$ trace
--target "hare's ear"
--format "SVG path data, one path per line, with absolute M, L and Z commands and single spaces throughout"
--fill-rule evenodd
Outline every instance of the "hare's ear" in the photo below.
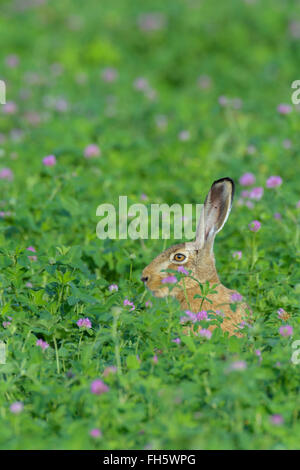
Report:
M 206 198 L 197 229 L 196 244 L 203 246 L 204 244 L 213 242 L 215 236 L 223 227 L 229 215 L 234 194 L 234 182 L 229 178 L 223 178 L 214 182 Z

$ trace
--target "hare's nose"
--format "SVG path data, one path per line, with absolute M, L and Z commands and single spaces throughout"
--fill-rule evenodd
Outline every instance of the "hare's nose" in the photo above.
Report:
M 142 283 L 143 282 L 147 282 L 149 278 L 148 276 L 144 276 L 142 277 L 141 278 Z

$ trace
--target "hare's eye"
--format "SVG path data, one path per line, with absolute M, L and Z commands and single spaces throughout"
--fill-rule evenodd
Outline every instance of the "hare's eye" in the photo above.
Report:
M 180 253 L 176 253 L 173 258 L 174 261 L 181 262 L 185 260 L 186 258 L 186 256 L 185 255 Z

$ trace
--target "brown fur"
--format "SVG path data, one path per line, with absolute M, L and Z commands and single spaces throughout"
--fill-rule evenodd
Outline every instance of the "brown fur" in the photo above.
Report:
M 247 304 L 238 304 L 235 312 L 231 308 L 232 301 L 231 297 L 234 292 L 221 284 L 215 266 L 215 260 L 213 252 L 213 244 L 215 235 L 223 226 L 230 211 L 234 187 L 232 180 L 226 178 L 214 182 L 205 202 L 203 216 L 198 225 L 196 241 L 174 245 L 160 254 L 143 270 L 142 279 L 149 278 L 145 283 L 157 298 L 171 295 L 179 300 L 182 310 L 190 310 L 195 313 L 201 310 L 207 310 L 220 311 L 224 318 L 221 327 L 223 331 L 229 332 L 229 335 L 241 336 L 240 329 L 240 324 L 246 317 Z M 184 278 L 185 290 L 182 280 L 170 290 L 166 284 L 162 284 L 161 280 L 171 274 L 163 271 L 167 269 L 177 270 L 179 265 L 192 272 L 191 275 L 202 283 L 208 281 L 211 286 L 217 284 L 216 293 L 207 295 L 212 302 L 204 301 L 200 298 L 193 298 L 196 294 L 201 295 L 201 291 L 197 282 L 188 276 Z M 177 253 L 185 254 L 187 260 L 183 263 L 176 263 L 172 257 Z M 196 333 L 193 327 L 185 327 L 185 334 Z M 211 326 L 212 331 L 216 326 Z

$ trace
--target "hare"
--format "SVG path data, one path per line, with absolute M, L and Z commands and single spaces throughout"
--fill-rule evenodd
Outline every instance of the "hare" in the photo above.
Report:
M 234 192 L 234 181 L 227 177 L 218 180 L 213 183 L 204 203 L 197 228 L 195 241 L 173 245 L 160 254 L 143 270 L 141 280 L 150 291 L 157 297 L 173 296 L 178 299 L 183 310 L 190 310 L 195 313 L 200 310 L 213 311 L 223 316 L 221 327 L 224 332 L 229 332 L 229 335 L 242 336 L 239 330 L 247 315 L 247 304 L 239 303 L 231 308 L 239 294 L 235 291 L 229 289 L 221 284 L 216 269 L 213 248 L 215 236 L 223 227 L 230 213 Z M 165 269 L 177 270 L 180 266 L 189 271 L 191 277 L 187 276 L 178 283 L 173 285 L 171 290 L 162 280 L 170 275 Z M 201 293 L 200 285 L 192 277 L 204 284 L 208 281 L 210 287 L 217 285 L 207 297 L 211 302 L 200 297 Z M 197 334 L 193 328 L 187 328 L 184 332 Z M 212 331 L 217 325 L 208 328 Z

